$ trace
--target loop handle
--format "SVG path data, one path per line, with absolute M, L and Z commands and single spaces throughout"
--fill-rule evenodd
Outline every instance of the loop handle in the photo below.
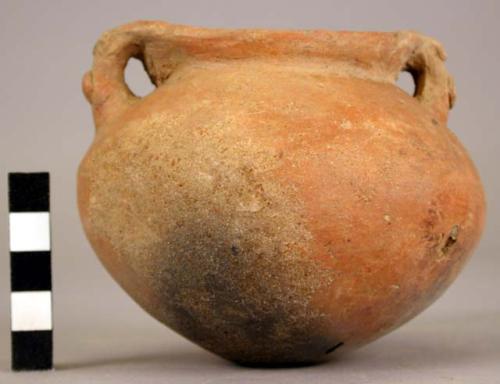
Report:
M 407 71 L 412 75 L 415 82 L 415 92 L 414 96 L 426 107 L 432 111 L 438 121 L 446 123 L 449 109 L 453 107 L 456 97 L 455 85 L 453 79 L 445 67 L 446 54 L 440 43 L 433 39 L 414 32 L 409 32 L 406 31 L 398 33 L 398 49 L 400 62 L 396 78 L 401 71 Z
M 92 69 L 84 75 L 82 85 L 83 91 L 88 101 L 92 105 L 95 123 L 97 128 L 122 113 L 140 98 L 134 95 L 125 82 L 124 71 L 129 59 L 136 58 L 144 62 L 144 52 L 146 43 L 156 35 L 152 23 L 148 22 L 135 22 L 112 30 L 103 34 L 95 46 L 93 54 L 94 58 Z

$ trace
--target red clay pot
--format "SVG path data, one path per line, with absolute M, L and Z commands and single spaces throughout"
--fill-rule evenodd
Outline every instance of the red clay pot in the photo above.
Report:
M 360 346 L 398 327 L 432 303 L 456 277 L 479 239 L 484 219 L 484 198 L 480 180 L 464 148 L 446 126 L 447 114 L 454 100 L 454 85 L 444 66 L 445 53 L 436 41 L 413 32 L 379 33 L 314 31 L 214 30 L 172 25 L 160 22 L 136 22 L 105 33 L 95 47 L 93 68 L 84 78 L 83 89 L 92 106 L 97 130 L 95 140 L 80 166 L 78 191 L 80 212 L 85 230 L 98 256 L 119 284 L 151 315 L 194 342 L 223 357 L 245 364 L 309 363 L 325 360 L 337 351 Z M 124 68 L 130 57 L 140 58 L 157 89 L 143 99 L 133 95 L 124 82 Z M 416 92 L 413 98 L 394 84 L 401 71 L 409 71 L 415 78 Z

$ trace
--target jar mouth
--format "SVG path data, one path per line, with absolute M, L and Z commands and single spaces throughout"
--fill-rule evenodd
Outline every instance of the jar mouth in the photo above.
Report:
M 339 62 L 344 68 L 349 67 L 356 73 L 363 73 L 365 77 L 369 77 L 379 80 L 391 81 L 394 76 L 394 66 L 400 65 L 397 58 L 402 32 L 362 32 L 315 30 L 246 29 L 216 29 L 185 26 L 154 21 L 133 23 L 119 28 L 125 33 L 129 28 L 143 36 L 140 52 L 136 57 L 143 61 L 151 78 L 156 85 L 160 85 L 177 66 L 188 61 L 236 62 L 244 60 L 263 60 L 281 63 L 292 61 L 299 61 L 303 63 L 317 63 L 331 65 Z
M 334 31 L 321 29 L 299 30 L 265 29 L 225 29 L 203 28 L 171 24 L 164 22 L 143 22 L 144 29 L 151 32 L 152 42 L 157 39 L 167 39 L 188 54 L 196 57 L 226 59 L 239 59 L 256 57 L 275 58 L 293 57 L 322 58 L 333 60 L 350 60 L 369 63 L 373 61 L 387 60 L 387 55 L 397 48 L 400 32 L 374 32 Z
M 300 63 L 301 68 L 317 66 L 349 76 L 366 78 L 371 80 L 394 83 L 401 71 L 408 71 L 414 76 L 416 85 L 415 98 L 434 112 L 439 120 L 445 121 L 449 108 L 454 104 L 455 92 L 453 80 L 444 66 L 446 55 L 442 46 L 435 40 L 412 31 L 386 32 L 357 32 L 317 30 L 218 29 L 199 28 L 154 21 L 139 21 L 116 28 L 102 35 L 94 49 L 94 63 L 91 71 L 85 75 L 83 85 L 86 96 L 93 105 L 100 106 L 106 101 L 113 100 L 125 109 L 138 99 L 130 90 L 124 80 L 124 70 L 130 57 L 140 58 L 154 84 L 158 86 L 164 83 L 177 68 L 187 64 L 208 62 L 237 64 L 247 60 L 272 62 L 277 65 Z

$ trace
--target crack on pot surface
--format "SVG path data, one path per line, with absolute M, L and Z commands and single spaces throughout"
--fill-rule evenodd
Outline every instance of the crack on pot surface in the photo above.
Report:
M 342 342 L 340 342 L 338 343 L 332 347 L 327 350 L 326 350 L 325 354 L 329 354 L 333 352 L 345 344 Z

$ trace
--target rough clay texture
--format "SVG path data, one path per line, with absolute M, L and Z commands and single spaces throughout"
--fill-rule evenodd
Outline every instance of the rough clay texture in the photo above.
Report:
M 313 31 L 206 30 L 155 22 L 136 22 L 105 33 L 95 48 L 93 69 L 84 78 L 83 89 L 93 108 L 97 131 L 95 140 L 79 169 L 79 208 L 86 233 L 98 256 L 119 284 L 151 315 L 197 344 L 226 358 L 245 364 L 279 364 L 316 362 L 375 339 L 407 321 L 433 302 L 456 276 L 479 239 L 484 219 L 484 200 L 481 184 L 467 153 L 446 126 L 447 112 L 454 100 L 454 86 L 443 65 L 444 52 L 437 42 L 412 32 L 372 33 Z M 145 98 L 136 98 L 123 83 L 123 69 L 131 56 L 142 59 L 157 89 Z M 393 83 L 402 69 L 412 73 L 416 81 L 416 97 L 409 96 Z

